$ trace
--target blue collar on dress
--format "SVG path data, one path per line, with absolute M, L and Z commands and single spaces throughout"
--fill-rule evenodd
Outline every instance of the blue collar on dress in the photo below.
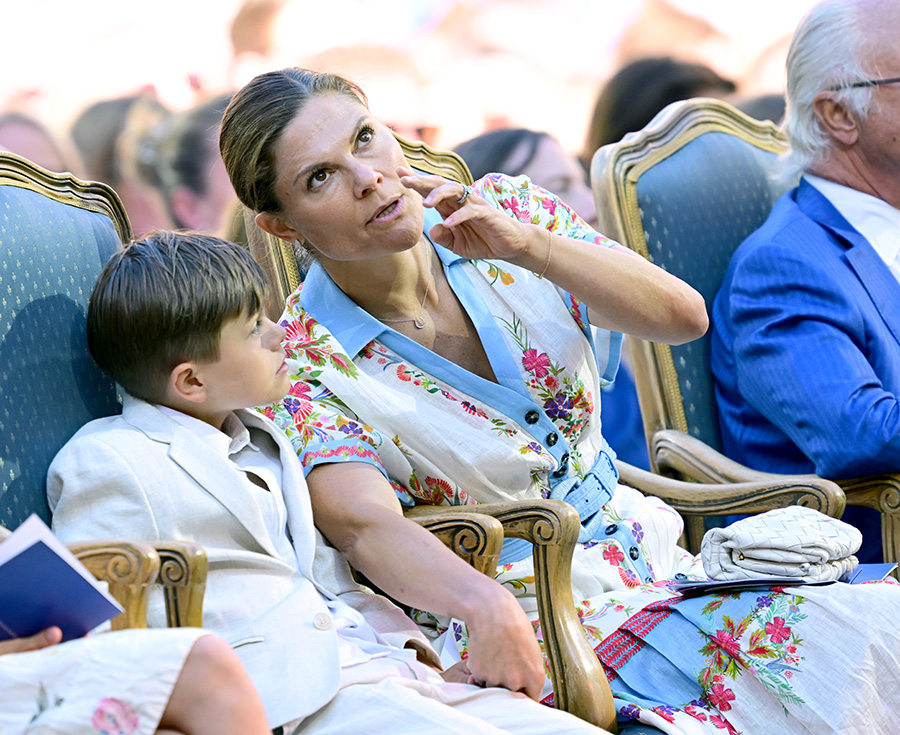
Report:
M 326 326 L 351 359 L 356 358 L 361 350 L 374 339 L 378 339 L 383 334 L 394 331 L 370 315 L 344 294 L 320 265 L 316 262 L 305 277 L 300 299 L 301 306 L 318 322 Z M 466 259 L 432 242 L 433 246 L 445 269 Z M 433 225 L 442 220 L 435 210 L 425 209 L 424 230 L 426 234 Z

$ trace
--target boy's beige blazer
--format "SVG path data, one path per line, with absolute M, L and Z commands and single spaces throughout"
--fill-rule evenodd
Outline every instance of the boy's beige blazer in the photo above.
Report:
M 190 431 L 149 403 L 126 396 L 122 415 L 89 422 L 61 449 L 48 471 L 48 494 L 55 533 L 65 542 L 109 538 L 133 538 L 148 541 L 176 539 L 202 543 L 209 556 L 210 569 L 204 604 L 204 626 L 218 633 L 236 648 L 261 694 L 273 727 L 314 712 L 334 697 L 339 685 L 338 641 L 325 600 L 338 597 L 362 612 L 387 643 L 399 646 L 412 645 L 435 663 L 438 658 L 409 619 L 385 598 L 364 592 L 354 581 L 346 561 L 314 528 L 307 488 L 300 463 L 285 435 L 261 414 L 247 410 L 237 412 L 242 423 L 268 431 L 280 448 L 283 471 L 282 485 L 290 533 L 300 570 L 277 554 L 258 507 L 244 492 L 239 469 Z M 151 626 L 166 626 L 161 594 L 152 600 L 149 618 Z

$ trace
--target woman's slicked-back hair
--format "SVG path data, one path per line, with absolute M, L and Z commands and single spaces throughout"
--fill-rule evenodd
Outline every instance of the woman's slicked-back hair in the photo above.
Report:
M 462 157 L 476 180 L 490 173 L 502 173 L 512 176 L 520 175 L 532 160 L 542 139 L 549 137 L 547 133 L 534 131 L 523 128 L 505 128 L 488 131 L 461 143 L 454 148 L 454 152 Z M 524 148 L 525 156 L 519 155 L 513 156 L 520 148 Z
M 160 403 L 164 398 L 170 375 L 175 366 L 186 361 L 210 362 L 218 359 L 221 331 L 228 320 L 257 312 L 266 298 L 266 280 L 263 271 L 246 249 L 215 237 L 194 233 L 158 231 L 131 243 L 112 257 L 103 268 L 90 297 L 87 318 L 87 335 L 90 352 L 101 369 L 132 395 L 152 403 Z
M 327 93 L 338 93 L 354 98 L 367 106 L 365 94 L 355 83 L 338 75 L 297 68 L 288 68 L 258 75 L 235 94 L 224 114 L 219 137 L 219 147 L 229 178 L 240 201 L 252 211 L 276 213 L 282 209 L 275 193 L 275 171 L 274 148 L 286 127 L 291 123 L 309 99 Z
M 872 70 L 865 70 L 863 58 L 863 35 L 859 6 L 851 0 L 825 0 L 812 8 L 801 21 L 793 37 L 786 61 L 786 95 L 787 101 L 785 127 L 792 149 L 785 159 L 786 174 L 791 175 L 822 159 L 832 144 L 814 112 L 814 98 L 821 92 L 867 79 Z M 836 99 L 861 120 L 866 117 L 871 107 L 873 94 L 871 86 L 836 90 Z

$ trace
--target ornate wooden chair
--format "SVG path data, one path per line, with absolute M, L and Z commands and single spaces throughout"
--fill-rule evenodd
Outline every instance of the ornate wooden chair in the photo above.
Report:
M 132 234 L 121 200 L 107 185 L 80 181 L 67 174 L 52 174 L 13 154 L 0 153 L 0 527 L 14 529 L 33 512 L 50 524 L 45 488 L 47 467 L 60 447 L 86 421 L 120 411 L 116 387 L 96 366 L 88 352 L 85 331 L 85 312 L 91 288 L 104 263 Z M 206 553 L 197 545 L 165 541 L 154 548 L 127 540 L 98 544 L 78 544 L 76 553 L 91 571 L 110 582 L 112 594 L 138 617 L 116 620 L 115 627 L 146 625 L 146 583 L 158 580 L 165 585 L 170 625 L 200 625 L 206 573 Z
M 591 177 L 603 232 L 694 286 L 711 306 L 732 254 L 742 240 L 764 222 L 777 198 L 792 185 L 772 178 L 777 156 L 787 148 L 786 137 L 772 123 L 754 121 L 720 100 L 696 99 L 671 104 L 644 129 L 598 151 L 592 160 Z M 691 547 L 696 550 L 703 532 L 703 519 L 697 516 L 760 511 L 792 503 L 807 504 L 837 517 L 843 512 L 843 499 L 824 505 L 810 498 L 805 487 L 834 493 L 834 485 L 813 475 L 801 477 L 761 473 L 738 464 L 720 454 L 718 423 L 707 337 L 676 347 L 631 339 L 635 376 L 653 469 L 672 477 L 706 483 L 722 483 L 720 496 L 700 514 L 697 509 L 674 501 L 673 505 L 691 518 Z M 883 542 L 887 560 L 900 559 L 900 476 L 887 475 L 838 481 L 848 503 L 877 508 L 882 514 Z M 730 494 L 727 483 L 757 483 L 760 489 L 752 494 Z

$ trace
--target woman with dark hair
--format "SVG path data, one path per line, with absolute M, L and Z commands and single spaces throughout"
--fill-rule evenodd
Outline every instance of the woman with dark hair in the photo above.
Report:
M 573 594 L 587 635 L 607 671 L 619 714 L 677 733 L 843 732 L 858 721 L 885 733 L 893 725 L 900 692 L 900 637 L 892 620 L 900 613 L 900 587 L 889 584 L 772 588 L 687 598 L 672 592 L 667 579 L 704 576 L 701 561 L 677 546 L 683 521 L 668 505 L 617 482 L 617 469 L 602 437 L 596 403 L 600 388 L 615 372 L 622 331 L 669 344 L 690 341 L 705 332 L 708 317 L 701 297 L 686 284 L 589 228 L 563 201 L 523 179 L 491 174 L 470 187 L 410 169 L 392 132 L 370 115 L 360 90 L 339 77 L 288 68 L 260 75 L 236 94 L 223 119 L 219 147 L 236 192 L 264 230 L 312 250 L 317 261 L 286 305 L 284 343 L 293 384 L 288 397 L 264 411 L 285 429 L 304 462 L 317 527 L 374 584 L 406 604 L 463 622 L 421 614 L 443 636 L 443 655 L 463 654 L 475 680 L 502 684 L 511 670 L 532 688 L 534 675 L 519 664 L 534 654 L 518 623 L 523 608 L 543 639 L 536 611 L 533 568 L 528 544 L 507 544 L 491 587 L 451 566 L 435 541 L 401 513 L 401 503 L 456 504 L 548 497 L 566 500 L 578 508 L 583 530 L 572 563 Z M 522 608 L 514 614 L 508 605 L 510 590 Z
M 562 145 L 550 134 L 522 128 L 503 128 L 486 132 L 457 145 L 454 149 L 465 161 L 475 179 L 479 179 L 491 173 L 502 173 L 512 177 L 525 175 L 535 184 L 551 192 L 564 201 L 587 223 L 593 227 L 597 224 L 594 200 L 584 172 L 576 158 L 563 149 Z
M 70 134 L 80 156 L 88 179 L 105 183 L 114 188 L 122 201 L 135 234 L 140 236 L 152 230 L 171 226 L 158 187 L 154 136 L 171 112 L 149 92 L 96 101 L 85 108 L 77 115 L 71 127 Z
M 589 126 L 582 158 L 585 167 L 589 168 L 593 153 L 606 144 L 618 142 L 625 134 L 643 129 L 657 113 L 672 102 L 697 97 L 724 97 L 737 91 L 735 84 L 704 64 L 678 60 L 670 57 L 647 57 L 626 64 L 609 79 L 598 95 Z
M 176 227 L 221 236 L 229 229 L 228 217 L 235 214 L 236 197 L 218 151 L 217 143 L 219 127 L 223 113 L 232 96 L 227 93 L 215 97 L 195 107 L 171 117 L 164 125 L 157 141 L 155 156 L 158 182 L 170 217 Z

